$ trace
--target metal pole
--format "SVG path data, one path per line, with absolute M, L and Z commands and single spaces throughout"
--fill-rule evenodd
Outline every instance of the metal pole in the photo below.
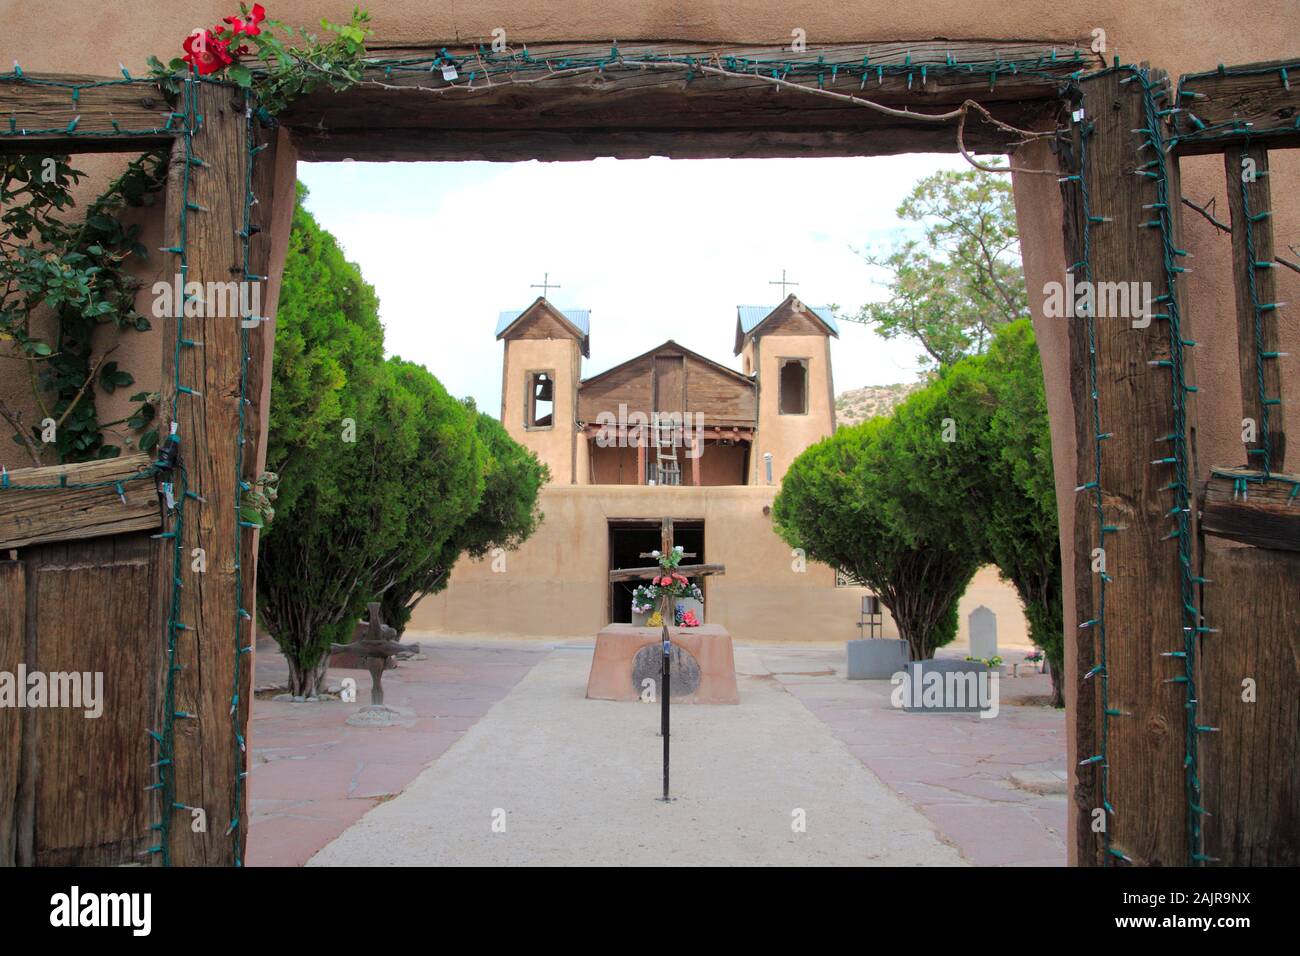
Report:
M 671 643 L 667 623 L 663 625 L 662 640 L 661 699 L 661 733 L 663 740 L 663 801 L 669 801 L 669 773 L 670 737 L 669 714 L 670 684 L 670 657 Z

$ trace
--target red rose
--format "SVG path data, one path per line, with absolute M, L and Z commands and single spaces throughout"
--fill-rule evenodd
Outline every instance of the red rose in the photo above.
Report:
M 193 66 L 201 76 L 217 72 L 234 62 L 229 50 L 229 40 L 220 39 L 210 30 L 197 30 L 186 38 L 183 44 L 185 55 L 182 59 Z
M 261 4 L 254 4 L 251 11 L 244 17 L 223 17 L 224 22 L 231 24 L 232 30 L 236 35 L 242 33 L 249 36 L 261 35 L 259 25 L 265 18 L 265 11 Z

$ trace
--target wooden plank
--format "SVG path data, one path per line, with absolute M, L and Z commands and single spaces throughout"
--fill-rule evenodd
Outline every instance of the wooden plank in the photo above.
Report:
M 203 342 L 202 346 L 181 348 L 179 369 L 173 368 L 173 348 L 163 348 L 163 416 L 175 405 L 188 490 L 204 499 L 185 502 L 179 621 L 188 628 L 177 637 L 176 710 L 195 716 L 175 721 L 175 801 L 205 809 L 209 826 L 204 834 L 191 831 L 189 814 L 172 810 L 171 860 L 174 865 L 231 865 L 242 852 L 247 826 L 246 787 L 240 804 L 235 799 L 237 774 L 246 768 L 246 755 L 236 751 L 235 732 L 244 733 L 243 710 L 232 720 L 231 701 L 238 646 L 249 644 L 249 627 L 237 617 L 235 574 L 237 495 L 236 457 L 240 410 L 241 350 L 240 323 L 227 318 L 184 319 L 184 338 Z M 237 233 L 243 226 L 246 149 L 243 102 L 234 91 L 207 84 L 199 84 L 197 110 L 204 120 L 193 138 L 193 152 L 205 165 L 191 170 L 188 201 L 199 208 L 188 213 L 188 280 L 197 282 L 226 281 L 241 274 L 242 254 Z M 167 199 L 167 246 L 178 245 L 179 212 L 188 200 L 181 190 L 185 163 L 183 140 L 173 148 Z M 175 341 L 179 331 L 177 317 L 167 316 L 163 326 L 163 341 Z M 206 572 L 195 573 L 189 557 L 201 546 L 206 553 Z M 248 667 L 241 667 L 240 700 L 248 700 Z M 252 535 L 244 530 L 239 553 L 251 554 Z M 174 379 L 200 394 L 176 394 Z M 163 542 L 163 554 L 170 568 L 171 542 Z M 241 824 L 231 836 L 226 831 L 236 818 Z
M 21 718 L 18 710 L 0 710 L 0 867 L 14 866 L 18 829 L 17 804 L 21 771 Z M 0 673 L 15 675 L 24 658 L 26 597 L 26 578 L 23 564 L 16 561 L 0 561 Z
M 1293 148 L 1300 145 L 1300 126 L 1296 123 L 1300 110 L 1300 60 L 1290 59 L 1235 65 L 1221 73 L 1217 70 L 1180 77 L 1178 105 L 1186 111 L 1176 115 L 1177 151 L 1185 155 L 1222 151 L 1229 144 L 1241 142 L 1248 136 L 1257 143 L 1263 138 L 1271 148 Z
M 0 80 L 0 153 L 140 152 L 170 143 L 175 134 L 166 130 L 171 107 L 155 83 L 142 80 L 136 83 L 118 82 L 101 77 L 60 74 L 26 74 L 25 78 Z M 70 84 L 106 83 L 110 85 L 81 88 L 74 100 Z
M 160 509 L 154 480 L 138 477 L 149 469 L 153 461 L 150 455 L 141 453 L 102 461 L 17 470 L 7 474 L 12 487 L 0 492 L 0 548 L 16 548 L 44 542 L 89 538 L 157 528 L 161 522 Z M 73 485 L 120 481 L 125 503 L 113 483 L 99 488 L 56 488 L 48 490 L 23 490 L 22 485 L 60 484 L 61 479 Z
M 30 560 L 35 603 L 36 654 L 27 664 L 46 675 L 78 673 L 85 696 L 86 679 L 102 681 L 98 716 L 87 717 L 85 707 L 47 707 L 36 712 L 34 864 L 43 866 L 140 864 L 149 860 L 146 850 L 154 843 L 152 799 L 146 788 L 154 779 L 151 742 L 145 731 L 154 727 L 155 679 L 164 662 L 159 656 L 156 546 L 145 533 L 39 547 Z
M 1296 602 L 1296 582 L 1300 580 L 1300 553 L 1228 546 L 1210 541 L 1206 547 L 1203 574 L 1212 582 L 1204 587 L 1204 609 L 1207 622 L 1218 630 L 1203 639 L 1197 687 L 1202 706 L 1201 725 L 1220 728 L 1200 735 L 1204 800 L 1208 815 L 1204 823 L 1205 854 L 1228 866 L 1300 866 L 1300 673 L 1300 602 Z
M 1148 364 L 1169 358 L 1169 328 L 1164 320 L 1152 320 L 1146 328 L 1134 328 L 1128 317 L 1095 318 L 1098 407 L 1102 433 L 1100 479 L 1105 524 L 1120 529 L 1105 536 L 1105 658 L 1098 643 L 1092 652 L 1108 673 L 1107 706 L 1118 714 L 1106 715 L 1098 687 L 1094 720 L 1109 727 L 1104 766 L 1109 770 L 1106 793 L 1094 792 L 1098 807 L 1105 797 L 1114 809 L 1107 819 L 1111 847 L 1138 865 L 1184 865 L 1189 858 L 1184 768 L 1185 699 L 1182 685 L 1168 682 L 1180 673 L 1176 659 L 1160 655 L 1183 650 L 1183 619 L 1178 539 L 1168 537 L 1176 527 L 1168 514 L 1174 502 L 1172 465 L 1152 463 L 1171 446 L 1165 439 L 1175 430 L 1173 387 L 1168 369 Z M 1090 215 L 1106 219 L 1090 225 L 1092 280 L 1096 282 L 1150 282 L 1156 294 L 1165 292 L 1164 252 L 1159 230 L 1140 227 L 1152 215 L 1144 206 L 1157 200 L 1151 179 L 1132 175 L 1142 138 L 1134 131 L 1146 126 L 1140 84 L 1120 84 L 1125 75 L 1114 71 L 1082 83 L 1085 115 L 1095 131 L 1087 137 L 1083 173 L 1090 189 Z M 1101 539 L 1095 510 L 1080 510 L 1075 530 L 1079 573 L 1094 567 L 1092 551 Z M 1098 443 L 1091 431 L 1092 408 L 1090 398 L 1077 411 L 1090 428 L 1079 436 L 1080 459 L 1091 462 Z M 1072 344 L 1072 380 L 1087 376 L 1086 347 Z M 1087 335 L 1088 321 L 1074 318 L 1069 328 L 1072 342 Z M 1180 195 L 1176 163 L 1167 165 L 1169 195 Z M 1100 626 L 1083 630 L 1081 640 L 1100 641 Z M 1100 603 L 1081 594 L 1080 610 Z M 1103 763 L 1090 764 L 1100 786 Z M 1184 313 L 1184 334 L 1191 332 Z
M 1249 466 L 1270 471 L 1284 471 L 1286 446 L 1284 404 L 1261 404 L 1261 388 L 1266 399 L 1282 399 L 1280 359 L 1262 357 L 1257 351 L 1257 341 L 1263 353 L 1279 354 L 1279 310 L 1267 308 L 1276 302 L 1274 244 L 1271 214 L 1272 206 L 1267 150 L 1255 143 L 1230 146 L 1224 152 L 1228 201 L 1231 219 L 1238 348 L 1243 415 L 1255 422 L 1256 440 L 1247 444 Z M 1265 307 L 1257 313 L 1255 304 Z
M 684 357 L 679 353 L 657 353 L 654 360 L 653 411 L 663 413 L 675 413 L 679 415 L 685 410 L 685 378 Z
M 1204 486 L 1200 528 L 1205 534 L 1232 540 L 1260 548 L 1300 552 L 1300 496 L 1295 496 L 1295 490 L 1300 484 L 1300 475 L 1274 475 L 1274 481 L 1247 481 L 1244 492 L 1238 490 L 1233 475 L 1259 477 L 1259 472 L 1246 469 L 1216 469 Z

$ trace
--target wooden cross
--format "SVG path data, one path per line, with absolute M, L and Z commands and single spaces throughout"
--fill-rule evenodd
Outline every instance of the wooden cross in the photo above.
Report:
M 647 580 L 661 576 L 666 572 L 657 564 L 652 567 L 614 570 L 610 572 L 610 582 L 620 582 Z M 698 564 L 690 565 L 682 564 L 675 571 L 689 578 L 725 574 L 725 564 Z M 661 554 L 667 554 L 674 549 L 673 522 L 672 517 L 663 517 L 661 521 Z M 674 619 L 673 596 L 665 593 L 661 598 L 660 612 L 664 622 L 664 639 L 668 636 L 667 628 L 668 622 Z M 694 558 L 697 554 L 683 552 L 683 558 Z M 638 557 L 647 558 L 654 557 L 653 553 L 641 553 Z
M 782 269 L 782 279 L 779 281 L 769 281 L 769 284 L 778 284 L 782 286 L 782 299 L 786 298 L 786 286 L 797 286 L 799 283 L 786 280 L 786 270 Z
M 382 623 L 379 603 L 373 602 L 368 605 L 369 620 L 358 622 L 355 628 L 353 642 L 349 644 L 332 643 L 332 652 L 354 652 L 367 658 L 367 666 L 372 678 L 371 707 L 383 707 L 382 673 L 390 657 L 403 652 L 419 652 L 419 645 L 398 643 L 395 629 Z
M 542 288 L 543 290 L 542 296 L 546 298 L 547 292 L 550 288 L 561 288 L 560 284 L 549 284 L 549 271 L 544 274 L 544 280 L 542 284 L 531 284 L 529 288 Z

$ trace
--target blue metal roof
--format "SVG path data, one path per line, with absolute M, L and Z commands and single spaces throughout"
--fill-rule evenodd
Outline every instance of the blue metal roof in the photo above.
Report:
M 741 305 L 736 307 L 742 336 L 746 335 L 772 313 L 779 306 L 749 306 Z M 805 306 L 819 317 L 835 335 L 839 336 L 839 330 L 836 322 L 828 307 L 822 306 Z
M 584 337 L 589 335 L 589 322 L 590 310 L 582 309 L 555 309 L 563 315 L 582 333 Z M 494 334 L 498 336 L 523 314 L 524 310 L 500 311 L 497 328 Z

